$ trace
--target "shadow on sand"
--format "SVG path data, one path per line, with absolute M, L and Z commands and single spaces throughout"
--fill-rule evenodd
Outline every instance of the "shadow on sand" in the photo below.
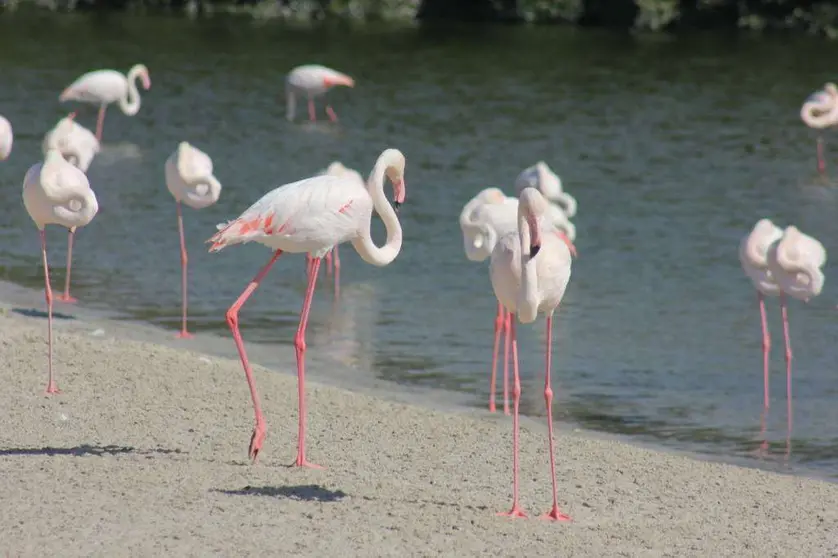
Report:
M 46 319 L 49 314 L 45 311 L 39 310 L 32 308 L 12 308 L 11 311 L 27 317 L 40 318 Z M 76 320 L 75 316 L 61 313 L 53 310 L 53 319 L 65 319 Z
M 178 449 L 170 449 L 158 448 L 142 450 L 138 450 L 134 447 L 113 445 L 97 446 L 84 444 L 79 446 L 63 448 L 57 447 L 27 448 L 14 448 L 0 449 L 0 456 L 32 455 L 41 456 L 55 456 L 66 455 L 78 457 L 91 456 L 98 456 L 128 454 L 128 453 L 141 455 L 156 454 L 179 454 L 184 452 Z
M 330 490 L 318 485 L 299 485 L 295 486 L 264 486 L 260 487 L 246 486 L 244 488 L 236 490 L 230 490 L 212 489 L 211 491 L 233 496 L 243 496 L 250 495 L 285 498 L 299 501 L 320 502 L 335 502 L 347 497 L 346 493 L 340 490 L 334 491 Z

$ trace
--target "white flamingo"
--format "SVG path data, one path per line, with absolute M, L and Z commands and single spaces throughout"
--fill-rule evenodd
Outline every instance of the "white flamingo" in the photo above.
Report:
M 316 120 L 316 112 L 313 98 L 324 94 L 333 87 L 338 86 L 354 87 L 355 81 L 347 75 L 324 66 L 315 64 L 309 64 L 296 67 L 290 71 L 286 79 L 286 117 L 290 122 L 294 119 L 296 108 L 296 94 L 307 96 L 309 117 L 312 122 Z M 330 106 L 326 104 L 326 111 L 329 117 L 333 122 L 337 122 L 337 116 Z
M 8 119 L 0 115 L 0 161 L 7 159 L 12 151 L 13 143 L 13 130 L 11 124 Z
M 167 188 L 176 200 L 176 206 L 180 244 L 182 276 L 182 318 L 181 329 L 177 335 L 180 339 L 193 337 L 187 330 L 187 315 L 188 297 L 187 276 L 188 256 L 185 240 L 181 205 L 184 204 L 194 209 L 202 209 L 210 206 L 218 201 L 222 186 L 213 173 L 213 163 L 209 156 L 187 142 L 181 142 L 178 147 L 169 157 L 164 165 L 164 169 Z
M 800 115 L 804 123 L 809 127 L 819 131 L 817 141 L 817 158 L 818 170 L 822 175 L 825 171 L 825 166 L 822 130 L 838 124 L 838 87 L 832 83 L 827 83 L 824 88 L 811 94 L 804 102 L 801 108 Z
M 518 194 L 526 187 L 532 187 L 538 189 L 548 200 L 560 205 L 568 218 L 572 218 L 576 215 L 577 209 L 577 202 L 575 198 L 563 190 L 561 180 L 557 174 L 543 161 L 539 161 L 534 165 L 522 171 L 516 179 L 515 187 Z
M 219 230 L 211 239 L 210 253 L 238 243 L 259 242 L 275 252 L 225 314 L 240 356 L 250 389 L 256 417 L 256 423 L 249 449 L 249 456 L 255 461 L 264 439 L 266 428 L 251 370 L 239 328 L 238 313 L 283 252 L 296 253 L 310 253 L 314 254 L 298 329 L 294 339 L 297 361 L 299 410 L 298 448 L 295 466 L 319 467 L 307 461 L 305 447 L 306 409 L 305 404 L 305 334 L 313 295 L 322 257 L 338 244 L 349 241 L 364 260 L 372 265 L 386 266 L 396 258 L 402 246 L 402 230 L 395 210 L 405 201 L 404 155 L 396 149 L 386 149 L 378 158 L 366 184 L 343 177 L 321 175 L 284 185 L 269 192 L 234 220 L 218 226 Z M 382 248 L 375 245 L 369 233 L 373 208 L 385 224 L 387 239 Z M 384 194 L 384 176 L 393 183 L 394 201 L 392 207 Z
M 37 227 L 40 235 L 45 279 L 45 294 L 48 311 L 48 381 L 46 393 L 50 394 L 59 393 L 53 374 L 52 353 L 52 304 L 53 300 L 49 277 L 49 269 L 47 260 L 45 226 L 53 224 L 69 228 L 84 226 L 91 222 L 98 210 L 98 204 L 95 196 L 84 173 L 64 159 L 59 151 L 50 149 L 42 163 L 35 164 L 26 173 L 23 186 L 23 196 L 24 206 Z
M 88 72 L 77 79 L 60 94 L 59 101 L 75 101 L 95 104 L 99 106 L 95 138 L 101 143 L 104 121 L 107 105 L 117 102 L 125 115 L 132 116 L 137 114 L 141 105 L 141 99 L 135 82 L 139 78 L 145 91 L 151 88 L 151 82 L 149 72 L 144 64 L 135 64 L 126 75 L 114 70 L 105 69 Z
M 343 165 L 340 161 L 334 161 L 320 174 L 338 177 L 342 177 L 354 181 L 365 188 L 365 182 L 362 176 L 356 171 Z M 339 297 L 340 275 L 339 245 L 335 245 L 333 249 L 325 256 L 327 276 L 331 274 L 334 265 L 334 281 L 335 297 Z M 309 273 L 313 258 L 310 254 L 306 254 L 306 273 Z
M 564 295 L 571 273 L 572 246 L 565 236 L 555 233 L 548 221 L 549 201 L 535 188 L 526 188 L 520 192 L 517 230 L 500 238 L 492 252 L 490 268 L 491 281 L 495 295 L 507 311 L 516 315 L 521 323 L 532 323 L 540 313 L 546 317 L 546 356 L 544 397 L 546 403 L 553 499 L 552 509 L 543 517 L 555 520 L 569 520 L 568 516 L 561 513 L 558 506 L 553 436 L 551 372 L 552 360 L 552 318 Z M 519 504 L 518 483 L 518 453 L 519 405 L 521 390 L 518 366 L 516 329 L 513 321 L 510 335 L 512 340 L 513 378 L 513 505 L 509 512 L 502 514 L 514 517 L 526 517 Z
M 464 246 L 468 259 L 472 261 L 482 261 L 490 257 L 499 237 L 517 231 L 518 198 L 506 197 L 498 188 L 486 188 L 466 204 L 460 215 L 460 226 L 463 233 Z M 489 408 L 490 412 L 495 412 L 495 391 L 498 355 L 501 331 L 504 335 L 504 413 L 509 415 L 508 396 L 508 369 L 510 342 L 511 315 L 504 310 L 499 301 L 495 323 L 492 365 L 490 379 L 490 393 Z M 548 204 L 546 221 L 557 231 L 563 234 L 572 242 L 576 237 L 576 228 L 557 205 Z M 576 254 L 574 246 L 572 254 Z
M 42 143 L 42 150 L 45 156 L 50 149 L 58 150 L 67 161 L 86 173 L 93 159 L 100 149 L 100 145 L 94 134 L 86 128 L 74 121 L 75 113 L 71 113 L 63 118 L 46 134 Z M 71 296 L 70 291 L 74 236 L 77 228 L 71 227 L 68 234 L 68 243 L 64 293 L 58 296 L 57 300 L 66 303 L 74 303 L 78 300 Z

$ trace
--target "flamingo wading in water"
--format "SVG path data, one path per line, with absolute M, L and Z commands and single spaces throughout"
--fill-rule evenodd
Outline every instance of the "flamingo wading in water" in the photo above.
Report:
M 566 522 L 569 517 L 561 513 L 558 507 L 553 435 L 551 374 L 552 358 L 552 335 L 553 315 L 562 300 L 571 275 L 571 245 L 566 236 L 551 233 L 552 229 L 546 221 L 550 204 L 539 191 L 533 188 L 526 188 L 520 192 L 518 210 L 518 230 L 504 236 L 498 240 L 491 257 L 490 271 L 491 281 L 495 295 L 507 311 L 517 316 L 520 323 L 533 323 L 539 313 L 546 316 L 546 355 L 544 396 L 546 404 L 553 499 L 552 509 L 543 517 Z M 519 406 L 521 389 L 518 367 L 516 328 L 513 320 L 510 333 L 512 340 L 513 377 L 513 505 L 509 512 L 501 514 L 513 517 L 527 517 L 519 505 L 518 477 Z
M 386 266 L 396 258 L 402 246 L 402 230 L 395 210 L 404 202 L 406 189 L 404 180 L 405 156 L 396 149 L 387 149 L 379 156 L 365 186 L 345 177 L 321 175 L 284 185 L 269 192 L 234 220 L 218 226 L 219 231 L 207 241 L 211 243 L 210 252 L 215 252 L 231 245 L 256 241 L 272 249 L 274 254 L 225 314 L 244 368 L 253 401 L 256 423 L 250 444 L 249 457 L 255 461 L 264 439 L 266 428 L 251 370 L 239 328 L 238 313 L 283 252 L 296 253 L 313 253 L 313 258 L 298 328 L 294 339 L 298 374 L 299 422 L 296 466 L 319 467 L 308 461 L 305 449 L 306 412 L 305 401 L 305 336 L 312 299 L 322 257 L 337 244 L 349 241 L 365 262 L 378 266 Z M 370 225 L 373 208 L 385 224 L 387 238 L 383 247 L 376 246 L 371 238 Z M 384 194 L 384 176 L 393 183 L 394 199 L 392 207 Z
M 460 222 L 467 258 L 472 261 L 482 261 L 490 257 L 499 238 L 517 231 L 518 199 L 505 196 L 502 191 L 496 188 L 487 188 L 479 193 L 463 207 L 460 217 Z M 509 415 L 508 398 L 508 371 L 510 344 L 511 340 L 510 334 L 512 318 L 499 301 L 495 324 L 492 365 L 490 379 L 490 389 L 489 412 L 495 412 L 495 392 L 497 363 L 501 331 L 504 335 L 504 413 Z M 568 240 L 574 257 L 576 253 L 572 243 L 576 236 L 576 229 L 558 205 L 548 204 L 545 221 L 558 233 Z
M 99 109 L 96 130 L 96 139 L 101 142 L 106 109 L 109 104 L 117 102 L 123 113 L 129 116 L 135 116 L 140 109 L 141 103 L 140 95 L 135 82 L 139 78 L 145 91 L 151 88 L 151 82 L 149 72 L 145 65 L 137 64 L 130 69 L 127 76 L 115 70 L 105 69 L 89 72 L 79 77 L 60 94 L 59 102 L 76 101 L 99 105 Z
M 822 90 L 812 93 L 802 105 L 800 115 L 802 120 L 808 127 L 818 130 L 817 147 L 817 158 L 818 172 L 822 174 L 825 172 L 824 145 L 822 131 L 828 128 L 838 124 L 838 87 L 832 83 L 827 83 Z
M 49 150 L 43 162 L 32 166 L 25 175 L 23 187 L 23 201 L 26 209 L 39 231 L 40 236 L 45 279 L 45 294 L 48 312 L 48 381 L 46 393 L 51 394 L 59 393 L 53 374 L 52 347 L 53 300 L 47 259 L 45 225 L 54 224 L 69 228 L 84 226 L 91 222 L 98 210 L 97 199 L 84 173 L 66 161 L 58 150 Z
M 45 156 L 50 149 L 58 150 L 65 160 L 86 173 L 93 159 L 100 149 L 100 145 L 94 134 L 86 128 L 74 121 L 75 113 L 71 113 L 66 117 L 62 118 L 53 129 L 46 134 L 41 146 Z M 70 295 L 71 272 L 73 246 L 76 227 L 70 227 L 68 235 L 68 243 L 64 293 L 56 297 L 60 301 L 66 303 L 74 303 L 78 300 Z
M 176 200 L 177 217 L 180 242 L 182 277 L 182 320 L 181 329 L 176 337 L 183 338 L 192 338 L 187 329 L 187 315 L 188 297 L 187 276 L 188 256 L 185 240 L 181 205 L 184 204 L 194 209 L 207 208 L 218 201 L 221 190 L 221 183 L 214 177 L 212 160 L 208 155 L 186 142 L 181 142 L 175 152 L 170 155 L 165 164 L 164 169 L 167 188 Z
M 12 151 L 13 143 L 13 130 L 11 124 L 8 119 L 0 115 L 0 161 L 7 159 Z
M 296 111 L 296 94 L 307 96 L 309 118 L 312 122 L 316 121 L 316 114 L 314 97 L 322 95 L 335 86 L 344 86 L 352 88 L 355 83 L 353 79 L 347 75 L 321 65 L 311 64 L 295 67 L 286 77 L 286 119 L 293 122 Z M 325 109 L 331 121 L 336 122 L 338 117 L 330 106 L 326 105 Z

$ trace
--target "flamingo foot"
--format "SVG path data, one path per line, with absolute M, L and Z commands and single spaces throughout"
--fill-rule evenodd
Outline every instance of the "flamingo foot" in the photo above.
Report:
M 175 335 L 176 338 L 185 339 L 190 339 L 194 338 L 194 335 L 186 330 L 182 330 Z
M 51 380 L 48 384 L 45 393 L 49 395 L 52 394 L 61 394 L 62 392 L 57 387 L 57 385 L 54 380 Z
M 302 455 L 298 453 L 297 457 L 294 463 L 289 466 L 292 467 L 300 467 L 313 469 L 320 470 L 325 470 L 326 467 L 312 463 L 306 460 Z
M 546 520 L 566 522 L 573 521 L 570 517 L 560 512 L 560 511 L 557 505 L 554 505 L 552 510 L 544 515 L 540 516 L 540 519 Z
M 69 304 L 73 304 L 77 302 L 78 302 L 78 300 L 67 293 L 59 295 L 58 295 L 55 299 L 61 302 Z
M 495 515 L 504 516 L 514 518 L 526 518 L 527 516 L 523 510 L 520 507 L 518 503 L 514 503 L 512 508 L 507 512 L 499 512 Z
M 258 456 L 258 454 L 262 447 L 266 432 L 264 424 L 257 423 L 252 435 L 248 453 L 249 458 L 251 459 L 253 464 L 255 464 Z

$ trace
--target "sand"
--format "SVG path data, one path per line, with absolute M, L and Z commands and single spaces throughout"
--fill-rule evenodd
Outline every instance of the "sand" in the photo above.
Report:
M 819 557 L 838 556 L 838 484 L 693 459 L 561 429 L 557 441 L 560 505 L 575 521 L 561 524 L 536 519 L 550 507 L 550 490 L 545 428 L 526 420 L 522 432 L 521 475 L 522 504 L 532 518 L 512 520 L 494 514 L 509 507 L 511 496 L 511 424 L 508 418 L 477 411 L 444 412 L 310 383 L 309 459 L 328 467 L 319 471 L 286 467 L 295 456 L 297 403 L 295 377 L 256 366 L 269 431 L 256 466 L 246 458 L 254 415 L 239 362 L 138 340 L 129 325 L 82 319 L 57 322 L 55 364 L 62 395 L 46 397 L 45 319 L 21 315 L 10 302 L 0 314 L 0 383 L 4 400 L 0 406 L 0 556 L 21 557 L 223 556 L 354 557 L 500 556 L 539 557 Z

